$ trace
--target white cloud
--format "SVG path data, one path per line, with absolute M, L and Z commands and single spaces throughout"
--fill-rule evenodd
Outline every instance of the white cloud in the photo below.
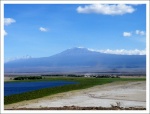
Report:
M 145 32 L 143 31 L 137 30 L 134 32 L 138 35 L 145 35 Z
M 4 25 L 6 25 L 6 26 L 16 22 L 17 21 L 12 18 L 4 18 Z
M 38 29 L 43 32 L 47 32 L 49 30 L 47 28 L 41 27 Z
M 135 32 L 123 32 L 123 36 L 126 37 L 131 37 L 133 34 L 133 36 L 137 35 L 141 36 L 145 35 L 145 31 L 139 30 L 135 30 Z
M 6 36 L 8 34 L 4 29 L 4 36 Z
M 118 49 L 114 50 L 109 49 L 103 50 L 99 50 L 89 49 L 87 50 L 94 51 L 104 53 L 113 54 L 126 55 L 146 55 L 146 50 L 144 49 L 145 50 L 140 50 L 136 49 L 132 50 Z
M 26 56 L 20 56 L 9 58 L 8 58 L 4 60 L 6 62 L 4 63 L 16 60 L 25 59 L 29 59 L 33 57 L 29 55 L 24 55 Z
M 108 15 L 122 15 L 128 13 L 132 13 L 136 10 L 130 5 L 122 4 L 116 4 L 112 5 L 106 4 L 93 4 L 91 5 L 85 5 L 84 7 L 80 6 L 76 9 L 78 13 L 94 13 Z
M 129 37 L 133 35 L 132 34 L 131 32 L 123 32 L 123 36 L 125 37 Z

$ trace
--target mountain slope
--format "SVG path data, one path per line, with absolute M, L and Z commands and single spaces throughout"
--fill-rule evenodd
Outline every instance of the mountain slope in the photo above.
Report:
M 146 65 L 146 56 L 144 55 L 122 55 L 108 54 L 97 52 L 87 50 L 89 49 L 83 48 L 70 48 L 72 49 L 68 49 L 58 54 L 48 57 L 36 58 L 22 59 L 9 62 L 4 64 L 5 68 L 5 72 L 85 72 L 90 71 L 90 72 L 109 71 L 116 71 L 124 70 L 128 71 L 132 70 L 137 71 L 141 71 L 139 70 L 145 71 Z

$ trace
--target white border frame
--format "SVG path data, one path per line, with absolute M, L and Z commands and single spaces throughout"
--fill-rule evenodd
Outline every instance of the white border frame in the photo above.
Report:
M 0 44 L 1 48 L 1 76 L 1 109 L 1 113 L 7 113 L 5 114 L 12 113 L 17 114 L 17 113 L 21 114 L 20 113 L 24 114 L 25 113 L 37 113 L 35 114 L 42 113 L 77 113 L 116 113 L 114 114 L 119 113 L 138 113 L 142 114 L 145 113 L 149 113 L 149 75 L 150 77 L 149 68 L 149 33 L 149 1 L 145 0 L 135 1 L 115 1 L 111 0 L 113 1 L 1 1 L 1 36 L 1 40 Z M 97 111 L 92 110 L 88 111 L 90 110 L 80 111 L 77 110 L 69 111 L 70 110 L 66 111 L 62 110 L 58 111 L 54 111 L 46 110 L 47 111 L 41 110 L 22 110 L 23 111 L 17 110 L 19 111 L 13 110 L 4 110 L 4 63 L 4 34 L 3 36 L 4 30 L 4 4 L 92 4 L 94 3 L 98 3 L 115 4 L 124 4 L 122 3 L 129 4 L 146 4 L 146 39 L 146 74 L 146 111 L 137 111 L 123 110 L 118 111 L 108 110 L 95 110 Z

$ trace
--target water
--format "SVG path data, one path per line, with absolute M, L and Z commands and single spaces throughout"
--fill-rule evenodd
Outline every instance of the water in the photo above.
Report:
M 49 88 L 61 86 L 66 85 L 72 84 L 76 84 L 78 82 L 59 81 L 42 81 L 38 82 L 14 82 L 4 83 L 4 96 L 10 96 L 8 95 L 18 94 L 31 91 L 36 90 L 37 90 L 45 88 Z

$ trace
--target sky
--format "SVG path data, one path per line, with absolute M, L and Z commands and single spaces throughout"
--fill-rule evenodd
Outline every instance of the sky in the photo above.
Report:
M 5 4 L 4 7 L 4 55 L 5 61 L 7 61 L 19 58 L 38 57 L 47 57 L 61 52 L 67 49 L 75 47 L 83 47 L 93 51 L 98 51 L 106 53 L 125 54 L 137 54 L 141 55 L 145 54 L 146 44 L 146 4 Z

